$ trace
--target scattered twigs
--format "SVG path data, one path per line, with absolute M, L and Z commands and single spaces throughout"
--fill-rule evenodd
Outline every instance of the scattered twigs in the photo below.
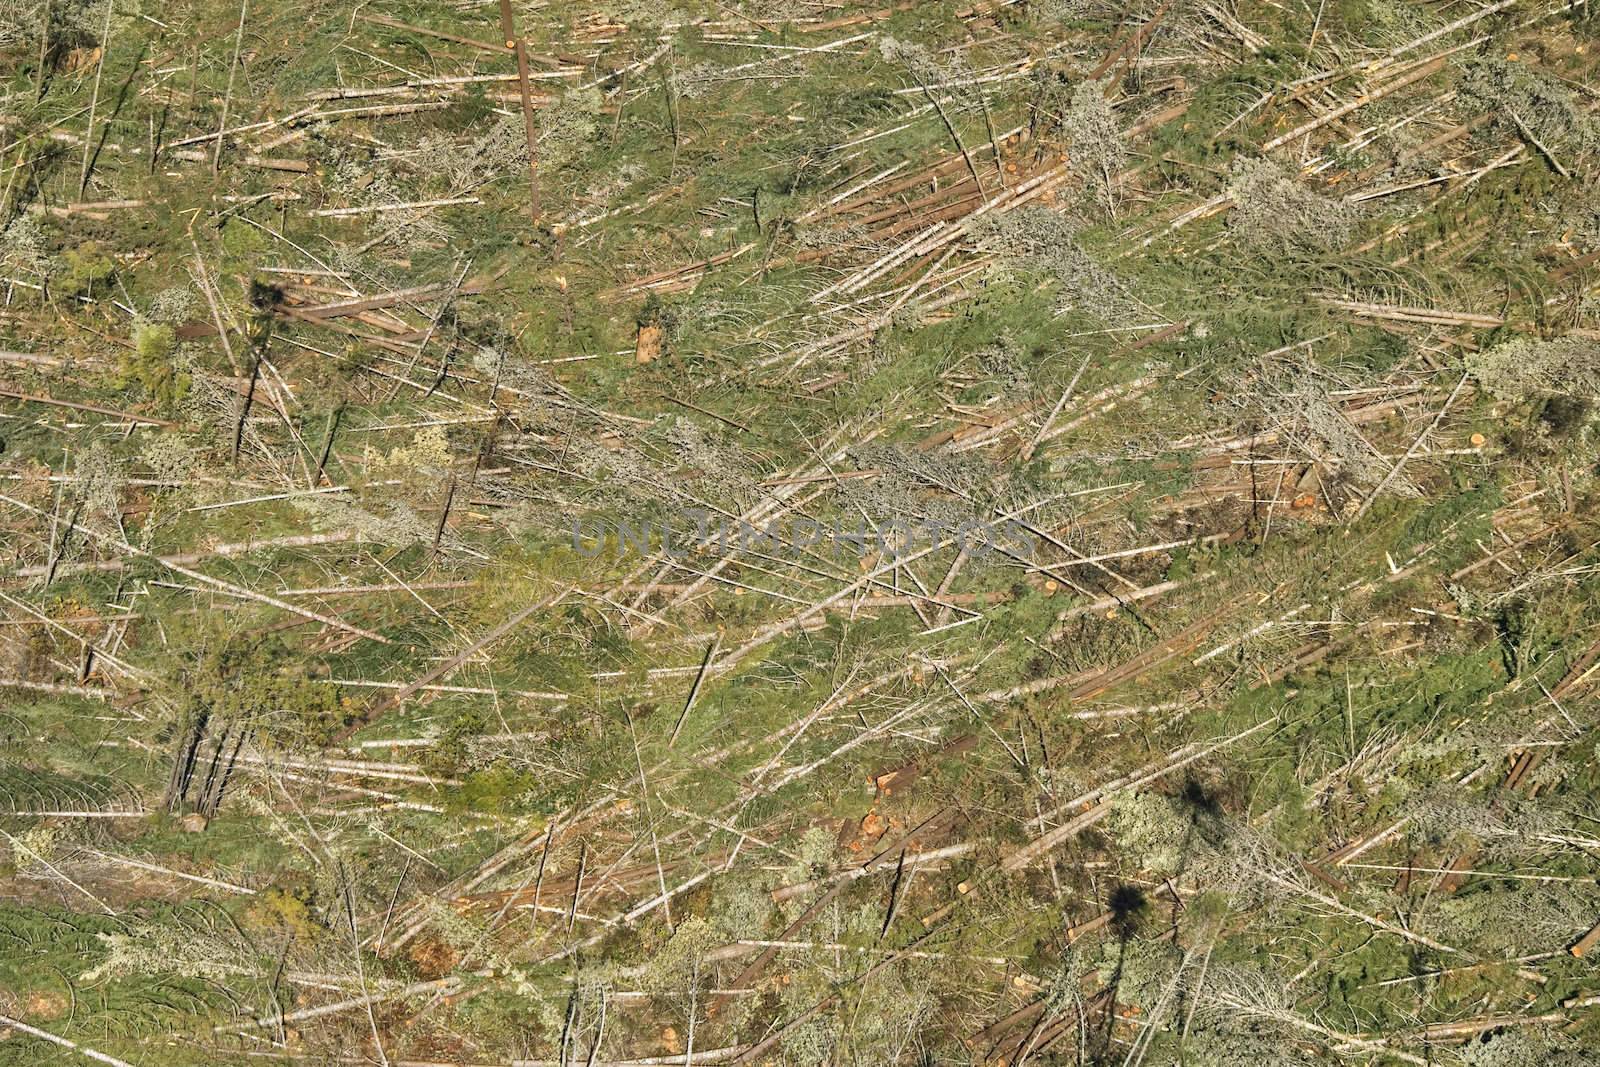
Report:
M 83 196 L 87 188 L 95 152 L 95 123 L 101 83 L 106 57 L 110 50 L 113 8 L 108 4 L 103 20 L 90 105 L 83 142 L 83 154 L 78 185 L 78 196 Z
M 1468 374 L 1464 372 L 1438 412 L 1427 426 L 1416 438 L 1406 452 L 1391 468 L 1382 480 L 1365 499 L 1352 517 L 1352 521 L 1357 521 L 1363 516 L 1380 494 L 1388 488 L 1399 475 L 1406 462 L 1418 453 L 1429 436 L 1439 425 L 1468 381 Z
M 135 425 L 158 426 L 174 426 L 171 421 L 100 406 L 59 400 L 46 396 L 26 393 L 8 389 L 0 388 L 0 396 L 27 402 L 104 415 L 122 420 Z
M 78 524 L 72 526 L 93 539 L 136 557 L 150 560 L 190 579 L 246 600 L 264 604 L 343 631 L 354 636 L 386 644 L 392 643 L 381 635 L 346 623 L 339 619 L 303 608 L 271 596 L 253 591 L 193 570 L 134 546 L 119 538 L 103 534 Z M 0 494 L 0 500 L 17 508 L 38 516 L 48 518 L 48 513 L 13 498 Z
M 1468 326 L 1487 329 L 1503 325 L 1505 320 L 1498 316 L 1462 311 L 1451 311 L 1428 308 L 1373 304 L 1346 300 L 1328 295 L 1319 296 L 1322 303 L 1332 307 L 1365 317 L 1437 325 Z
M 227 126 L 243 36 L 247 20 L 249 0 L 241 0 L 238 22 L 219 122 L 218 131 L 215 138 L 211 160 L 211 170 L 213 175 L 218 174 L 224 136 Z
M 519 610 L 505 621 L 471 643 L 457 654 L 378 702 L 368 710 L 361 720 L 343 729 L 333 739 L 341 742 L 403 703 L 422 688 L 451 674 L 466 662 L 510 633 L 537 612 L 555 606 L 572 590 L 564 589 L 544 599 Z
M 1303 137 L 1369 104 L 1385 98 L 1393 93 L 1425 79 L 1445 68 L 1446 59 L 1441 56 L 1425 62 L 1408 73 L 1356 99 L 1322 114 L 1265 143 L 1262 147 L 1263 152 L 1270 151 Z
M 47 1031 L 35 1027 L 4 1014 L 0 1014 L 0 1024 L 24 1034 L 47 1041 L 89 1059 L 116 1067 L 136 1067 L 127 1061 L 114 1057 Z

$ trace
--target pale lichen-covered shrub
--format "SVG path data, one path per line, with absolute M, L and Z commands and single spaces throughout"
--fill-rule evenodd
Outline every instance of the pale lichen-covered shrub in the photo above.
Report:
M 199 308 L 200 298 L 191 285 L 181 285 L 163 289 L 153 297 L 147 317 L 150 322 L 170 326 L 181 325 L 195 316 Z
M 1447 850 L 1462 850 L 1479 846 L 1484 839 L 1493 835 L 1502 828 L 1503 822 L 1489 804 L 1478 795 L 1452 783 L 1447 783 L 1427 790 L 1410 801 L 1405 808 L 1415 840 L 1431 847 Z
M 873 1010 L 858 1013 L 851 1021 L 848 1036 L 852 1062 L 900 1063 L 908 1062 L 905 1054 L 909 1048 L 926 1030 L 935 1006 L 935 998 L 929 987 L 933 980 L 932 973 L 904 973 L 890 969 L 873 976 L 866 984 L 863 999 Z
M 983 251 L 994 252 L 1025 267 L 1053 275 L 1059 284 L 1062 310 L 1074 310 L 1110 324 L 1129 323 L 1149 314 L 1119 277 L 1098 263 L 1075 239 L 1081 223 L 1044 207 L 1031 205 L 1004 214 L 983 216 L 970 231 Z
M 457 195 L 526 167 L 528 158 L 525 123 L 521 115 L 500 118 L 466 145 L 458 144 L 450 135 L 439 133 L 429 134 L 419 139 L 415 146 L 404 154 L 408 166 L 417 173 L 442 178 L 444 189 L 449 195 Z
M 1470 1041 L 1461 1052 L 1463 1067 L 1581 1067 L 1594 1062 L 1573 1038 L 1541 1028 L 1528 1029 L 1513 1027 L 1483 1035 Z
M 614 0 L 606 6 L 606 14 L 624 23 L 630 28 L 642 31 L 656 31 L 689 21 L 692 17 L 678 5 L 665 0 Z
M 1116 840 L 1122 853 L 1136 861 L 1143 870 L 1168 875 L 1176 873 L 1184 861 L 1185 845 L 1192 845 L 1194 836 L 1191 822 L 1186 813 L 1173 800 L 1158 793 L 1140 792 L 1119 795 L 1115 800 L 1105 829 Z
M 1292 412 L 1299 416 L 1305 427 L 1320 446 L 1320 451 L 1332 469 L 1359 482 L 1377 482 L 1390 473 L 1386 462 L 1335 403 L 1322 391 L 1313 387 L 1287 398 Z M 1408 496 L 1415 495 L 1416 489 L 1398 477 L 1390 483 L 1390 490 Z
M 728 880 L 717 885 L 714 905 L 711 912 L 711 921 L 719 937 L 725 940 L 751 939 L 761 937 L 768 927 L 769 923 L 778 913 L 769 893 L 750 880 Z
M 1563 944 L 1593 924 L 1595 909 L 1600 906 L 1600 895 L 1591 887 L 1578 883 L 1535 884 L 1524 882 L 1509 890 L 1495 889 L 1455 895 L 1438 900 L 1423 926 L 1430 937 L 1496 958 L 1539 952 Z
M 1529 338 L 1517 338 L 1489 349 L 1469 353 L 1466 359 L 1466 369 L 1485 391 L 1497 399 L 1515 402 L 1557 395 L 1600 397 L 1600 344 L 1576 338 L 1540 341 Z
M 87 515 L 115 526 L 121 513 L 120 496 L 126 482 L 124 464 L 104 442 L 96 442 L 79 454 L 75 471 Z
M 664 435 L 667 443 L 686 469 L 685 473 L 697 484 L 721 495 L 745 493 L 755 489 L 755 481 L 746 469 L 741 456 L 734 450 L 709 437 L 701 427 L 688 419 L 674 418 L 667 427 Z
M 1442 21 L 1428 9 L 1399 0 L 1369 0 L 1365 5 L 1365 31 L 1370 42 L 1380 47 L 1393 47 L 1409 42 L 1440 25 Z
M 32 215 L 23 214 L 12 220 L 0 233 L 0 265 L 7 273 L 24 272 L 36 275 L 45 275 L 49 273 L 49 241 L 42 226 Z
M 330 496 L 310 496 L 295 500 L 296 508 L 305 514 L 312 529 L 319 531 L 355 531 L 362 539 L 396 548 L 431 542 L 437 530 L 437 518 L 425 516 L 406 503 L 394 502 L 370 511 Z M 454 544 L 459 535 L 447 528 L 442 532 L 441 543 L 448 546 Z
M 863 468 L 881 468 L 886 474 L 904 476 L 899 480 L 917 488 L 934 487 L 965 497 L 981 496 L 1005 474 L 974 454 L 948 454 L 931 451 L 923 452 L 898 446 L 873 443 L 850 448 L 849 456 Z M 900 512 L 906 510 L 907 500 L 892 501 L 877 499 L 872 502 L 877 505 L 898 504 Z M 893 506 L 888 511 L 897 511 Z
M 1039 0 L 1029 5 L 1030 9 L 1037 18 L 1046 23 L 1075 21 L 1083 18 L 1092 13 L 1095 5 L 1091 0 Z
M 672 996 L 688 993 L 691 987 L 700 985 L 712 975 L 712 964 L 705 958 L 710 951 L 722 944 L 721 936 L 705 918 L 691 917 L 681 922 L 666 942 L 646 962 L 639 975 L 639 985 L 642 990 L 655 995 Z
M 1108 985 L 1115 980 L 1118 1001 L 1132 1005 L 1147 1013 L 1151 1012 L 1168 992 L 1179 973 L 1183 952 L 1166 937 L 1156 938 L 1135 938 L 1124 941 L 1109 940 L 1103 945 L 1099 968 L 1100 981 Z
M 1101 188 L 1108 188 L 1114 175 L 1121 170 L 1127 159 L 1127 150 L 1113 110 L 1100 82 L 1086 81 L 1075 86 L 1062 119 L 1062 132 L 1069 145 L 1068 156 L 1071 167 L 1083 180 Z
M 1458 90 L 1458 102 L 1470 113 L 1489 113 L 1498 121 L 1515 129 L 1518 121 L 1549 151 L 1563 150 L 1574 153 L 1600 146 L 1600 126 L 1575 105 L 1571 93 L 1556 80 L 1540 73 L 1525 64 L 1486 56 L 1466 65 Z
M 1241 241 L 1254 247 L 1282 251 L 1326 251 L 1347 244 L 1361 215 L 1359 209 L 1348 202 L 1318 194 L 1268 160 L 1236 160 L 1225 186 L 1235 205 L 1228 218 L 1228 227 Z
M 542 167 L 555 168 L 579 160 L 593 144 L 601 113 L 602 97 L 596 88 L 579 88 L 565 93 L 555 104 L 542 112 L 538 141 Z
M 92 983 L 105 978 L 139 975 L 177 974 L 184 977 L 222 982 L 258 974 L 260 960 L 249 940 L 230 924 L 192 921 L 167 922 L 135 920 L 122 932 L 107 932 L 96 935 L 107 948 L 107 955 L 95 966 L 81 975 L 81 980 Z
M 1563 239 L 1581 252 L 1588 252 L 1600 247 L 1600 199 L 1590 197 L 1586 201 L 1573 204 L 1552 204 L 1549 214 L 1550 226 L 1563 233 Z M 1580 304 L 1593 298 L 1580 298 Z
M 1180 990 L 1194 1008 L 1184 1025 L 1183 1064 L 1199 1067 L 1236 1067 L 1243 1064 L 1269 1064 L 1273 1067 L 1310 1067 L 1327 1061 L 1309 1050 L 1286 977 L 1249 963 L 1226 963 L 1215 960 L 1204 970 L 1204 981 L 1200 980 L 1200 969 L 1193 964 L 1180 976 Z
M 1328 471 L 1338 478 L 1361 484 L 1375 484 L 1389 474 L 1390 465 L 1329 395 L 1335 381 L 1299 361 L 1262 366 L 1240 378 L 1238 409 L 1252 418 L 1263 412 L 1270 421 L 1297 440 L 1306 441 Z M 1391 482 L 1391 490 L 1414 495 L 1414 488 L 1401 477 Z
M 938 94 L 948 107 L 952 97 L 956 106 L 961 109 L 982 107 L 982 99 L 978 87 L 969 84 L 976 74 L 960 55 L 945 57 L 938 55 L 923 45 L 904 41 L 886 35 L 879 38 L 879 52 L 884 59 L 904 67 L 916 83 Z
M 6 842 L 9 846 L 11 862 L 19 872 L 36 873 L 42 875 L 48 872 L 52 863 L 60 858 L 58 854 L 61 850 L 59 829 L 39 825 L 14 836 L 8 836 Z
M 83 0 L 56 0 L 47 7 L 41 0 L 0 0 L 0 48 L 14 48 L 36 52 L 47 13 L 50 21 L 50 40 L 54 43 L 63 43 L 72 47 L 97 38 L 104 24 L 105 12 L 103 3 Z
M 789 1062 L 796 1063 L 826 1063 L 832 1059 L 836 1037 L 834 1024 L 822 1018 L 814 1018 L 786 1028 L 782 1037 L 781 1046 Z
M 42 4 L 25 0 L 0 0 L 0 47 L 11 47 L 27 42 L 37 34 L 41 24 Z
M 1241 1064 L 1271 1064 L 1275 1067 L 1310 1067 L 1326 1061 L 1313 1058 L 1298 1045 L 1294 1031 L 1287 1026 L 1260 1018 L 1217 1020 L 1214 1024 L 1198 1026 L 1185 1044 L 1184 1063 L 1199 1067 L 1237 1067 Z

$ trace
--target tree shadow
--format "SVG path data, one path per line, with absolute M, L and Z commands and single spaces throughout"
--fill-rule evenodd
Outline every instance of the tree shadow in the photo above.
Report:
M 1128 943 L 1134 937 L 1149 909 L 1149 900 L 1142 888 L 1122 882 L 1113 889 L 1108 899 L 1108 908 L 1111 914 L 1110 927 L 1117 941 L 1117 952 L 1114 966 L 1106 987 L 1108 997 L 1099 1045 L 1093 1055 L 1093 1063 L 1108 1063 L 1115 1028 L 1117 995 L 1124 968 Z
M 97 137 L 92 147 L 83 176 L 81 187 L 85 190 L 109 137 L 111 125 L 119 116 L 129 97 L 132 85 L 143 62 L 149 51 L 149 42 L 142 42 L 139 52 L 119 88 L 111 112 L 101 122 Z

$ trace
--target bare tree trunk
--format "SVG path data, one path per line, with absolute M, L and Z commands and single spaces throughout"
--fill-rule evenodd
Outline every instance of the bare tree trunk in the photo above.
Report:
M 516 35 L 513 15 L 510 0 L 500 0 L 499 4 L 503 34 L 507 48 L 514 51 L 517 64 L 521 103 L 525 126 L 525 134 L 529 155 L 530 201 L 530 214 L 532 222 L 537 226 L 542 217 L 541 198 L 538 170 L 537 129 L 533 111 L 530 86 L 530 74 L 525 42 Z
M 162 806 L 169 812 L 175 811 L 183 802 L 191 782 L 198 749 L 205 732 L 207 715 L 200 714 L 192 721 L 180 744 L 170 772 L 169 780 Z
M 242 44 L 242 36 L 247 16 L 248 0 L 241 0 L 241 5 L 234 49 L 230 63 L 228 80 L 223 102 L 222 114 L 214 147 L 211 168 L 214 176 L 218 173 L 224 132 L 227 128 L 230 107 L 239 54 Z
M 225 747 L 232 733 L 231 727 L 225 727 L 215 741 L 207 773 L 197 798 L 196 810 L 205 815 L 205 807 L 217 781 Z
M 233 745 L 226 761 L 222 766 L 220 775 L 216 777 L 214 784 L 208 781 L 210 788 L 207 794 L 202 798 L 197 810 L 209 819 L 215 816 L 221 805 L 227 785 L 230 780 L 246 735 L 245 731 L 241 731 L 235 736 Z
M 80 172 L 79 197 L 83 196 L 89 178 L 90 166 L 93 151 L 94 129 L 101 79 L 106 55 L 109 50 L 111 19 L 114 5 L 108 2 L 100 42 L 100 55 L 97 63 L 84 143 L 84 152 Z
M 51 21 L 53 12 L 52 0 L 44 0 L 41 17 L 40 40 L 35 86 L 36 100 L 42 100 L 45 90 L 46 66 L 50 56 Z
M 232 445 L 232 462 L 237 469 L 245 427 L 253 404 L 254 393 L 259 379 L 262 360 L 262 353 L 258 350 L 252 363 L 251 373 L 246 391 L 241 404 L 239 416 L 235 428 Z
M 316 470 L 312 480 L 312 488 L 318 488 L 325 478 L 326 466 L 331 455 L 335 438 L 344 408 L 342 404 L 330 411 L 323 446 L 318 458 Z

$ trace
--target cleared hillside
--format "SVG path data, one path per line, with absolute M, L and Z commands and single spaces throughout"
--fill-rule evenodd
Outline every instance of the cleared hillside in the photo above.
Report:
M 771 1064 L 1583 1064 L 1595 1061 L 1600 942 L 1597 465 L 1600 461 L 1600 148 L 1595 29 L 1587 4 L 1225 0 L 844 3 L 791 0 L 554 4 L 0 1 L 0 1063 Z

